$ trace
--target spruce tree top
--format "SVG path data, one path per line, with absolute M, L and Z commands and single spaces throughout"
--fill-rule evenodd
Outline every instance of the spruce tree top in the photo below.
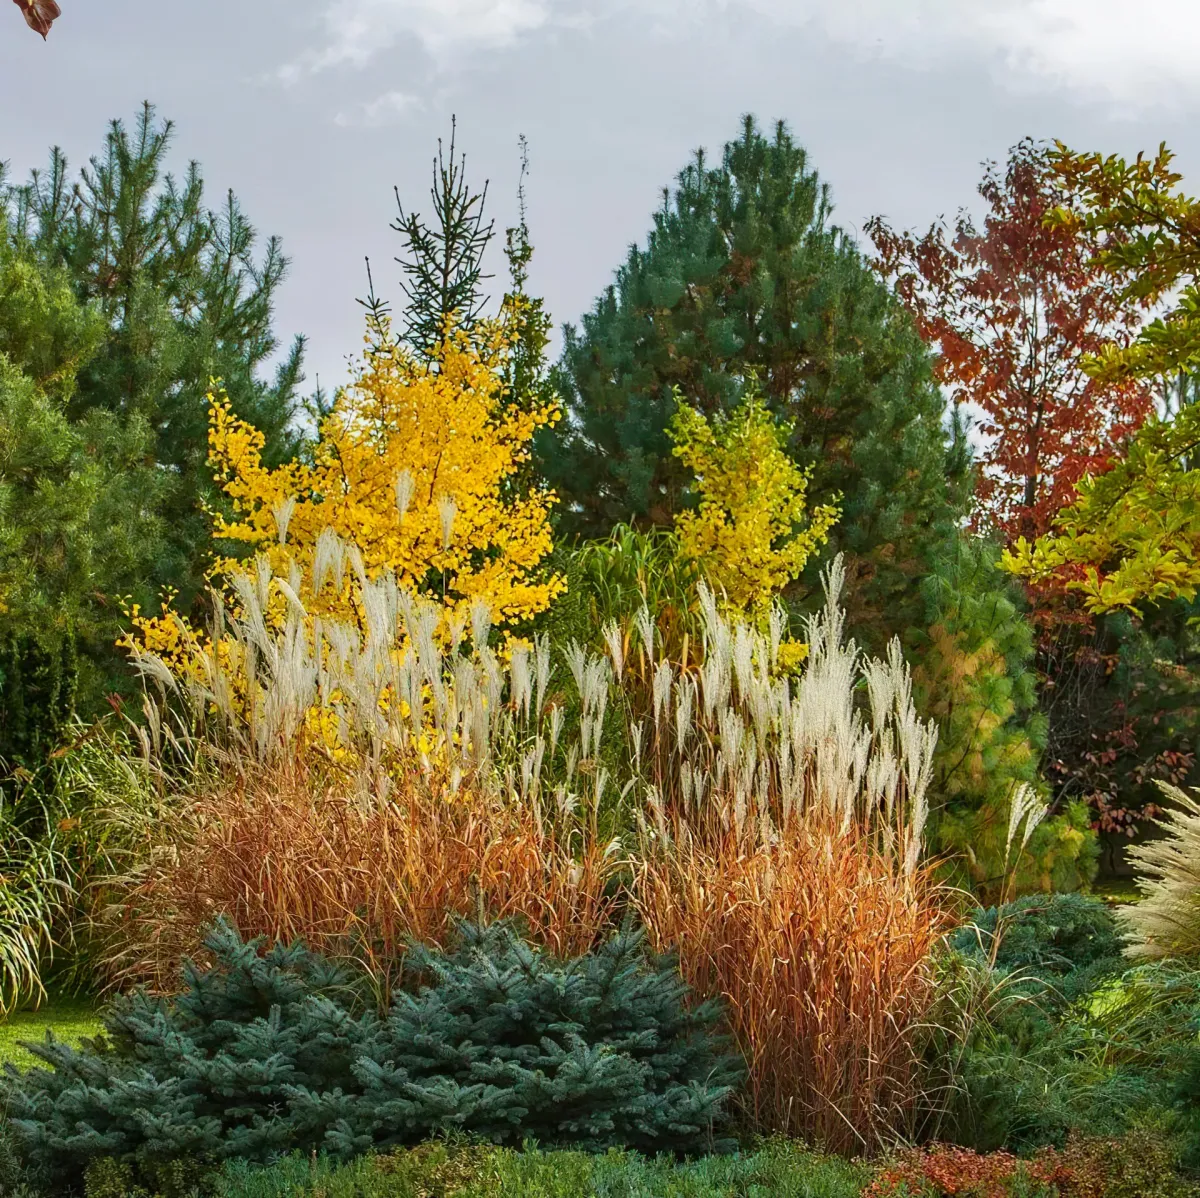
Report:
M 405 213 L 397 188 L 396 195 L 399 214 L 392 228 L 403 236 L 407 255 L 396 259 L 405 276 L 401 284 L 408 301 L 405 309 L 404 340 L 421 356 L 432 357 L 443 340 L 447 319 L 453 319 L 459 328 L 470 329 L 478 320 L 487 301 L 480 288 L 485 276 L 481 261 L 494 233 L 494 221 L 484 221 L 488 183 L 480 193 L 472 191 L 465 178 L 466 154 L 456 157 L 456 123 L 453 118 L 448 161 L 440 137 L 433 167 L 433 184 L 430 191 L 433 214 L 432 223 L 428 223 L 416 212 Z

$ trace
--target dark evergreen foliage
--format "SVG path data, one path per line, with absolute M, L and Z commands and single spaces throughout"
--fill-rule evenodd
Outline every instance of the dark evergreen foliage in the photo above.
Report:
M 160 523 L 161 541 L 142 574 L 151 595 L 166 587 L 178 591 L 186 607 L 201 590 L 211 551 L 206 504 L 218 500 L 207 462 L 207 394 L 213 379 L 220 379 L 237 413 L 265 433 L 267 462 L 274 465 L 294 454 L 300 442 L 292 421 L 298 409 L 304 341 L 297 336 L 268 382 L 260 373 L 279 347 L 272 326 L 275 297 L 289 266 L 278 239 L 271 238 L 259 254 L 256 234 L 231 191 L 216 209 L 207 206 L 200 166 L 193 160 L 180 178 L 166 172 L 174 129 L 145 104 L 132 129 L 113 121 L 101 152 L 73 178 L 64 154 L 55 148 L 46 171 L 35 171 L 24 186 L 5 186 L 2 199 L 13 237 L 47 266 L 63 270 L 80 304 L 96 317 L 103 332 L 94 353 L 81 363 L 65 416 L 73 423 L 86 422 L 93 413 L 108 413 L 122 425 L 148 429 L 163 495 L 151 496 L 147 517 Z
M 1200 974 L 1172 962 L 1136 967 L 1123 973 L 1111 958 L 1090 956 L 1103 941 L 1084 934 L 1065 938 L 1074 941 L 1077 960 L 1091 960 L 1038 985 L 1034 979 L 1016 987 L 1009 983 L 969 1041 L 960 1066 L 960 1109 L 953 1125 L 941 1134 L 983 1151 L 1001 1147 L 1022 1151 L 1048 1144 L 1063 1145 L 1071 1135 L 1118 1137 L 1140 1127 L 1155 1126 L 1181 1138 L 1190 1163 L 1200 1162 L 1200 1109 L 1190 1083 L 1200 1075 Z M 1077 1002 L 1064 1001 L 1066 993 L 1078 978 Z M 1035 960 L 1048 959 L 1038 950 Z
M 0 212 L 0 776 L 17 767 L 35 775 L 44 765 L 79 703 L 86 711 L 96 710 L 117 659 L 121 595 L 149 599 L 144 580 L 160 543 L 161 528 L 154 510 L 165 481 L 147 460 L 151 432 L 142 417 L 125 419 L 105 410 L 71 415 L 78 393 L 78 375 L 92 359 L 104 335 L 98 315 L 75 297 L 67 271 L 41 261 Z
M 542 441 L 548 477 L 568 502 L 564 520 L 578 532 L 601 537 L 622 520 L 667 525 L 683 501 L 686 472 L 672 455 L 666 429 L 675 406 L 675 392 L 708 414 L 737 404 L 752 373 L 769 404 L 795 427 L 791 450 L 802 465 L 813 465 L 813 500 L 843 494 L 843 515 L 828 546 L 829 553 L 848 551 L 851 571 L 850 601 L 870 608 L 855 614 L 860 627 L 872 617 L 896 632 L 920 602 L 913 580 L 928 570 L 930 553 L 951 537 L 964 458 L 948 449 L 942 399 L 932 379 L 929 355 L 908 318 L 846 235 L 831 223 L 829 194 L 782 122 L 768 139 L 747 116 L 741 138 L 729 144 L 715 168 L 699 153 L 664 199 L 644 248 L 635 247 L 579 330 L 568 327 L 558 381 L 571 417 L 560 436 Z
M 327 1127 L 326 1143 L 343 1155 L 416 1140 L 436 1130 L 456 1129 L 499 1143 L 518 1144 L 527 1137 L 548 1144 L 570 1143 L 596 1149 L 614 1144 L 654 1151 L 710 1148 L 724 1100 L 740 1071 L 712 1037 L 720 1012 L 711 1002 L 687 1009 L 687 988 L 666 961 L 647 969 L 639 933 L 624 930 L 595 953 L 564 964 L 525 944 L 503 926 L 464 930 L 463 945 L 449 955 L 418 950 L 411 961 L 426 978 L 418 994 L 402 994 L 354 1067 L 363 1090 L 357 1096 L 305 1095 L 293 1101 L 297 1116 Z
M 68 627 L 48 645 L 28 636 L 11 636 L 0 642 L 0 778 L 11 771 L 19 769 L 34 777 L 45 765 L 51 752 L 60 747 L 74 714 L 78 674 L 75 639 Z
M 143 1166 L 179 1158 L 267 1160 L 293 1149 L 326 1149 L 345 1157 L 454 1130 L 506 1144 L 528 1139 L 596 1148 L 615 1145 L 680 1152 L 728 1145 L 714 1137 L 726 1098 L 741 1069 L 715 1032 L 719 1011 L 709 1002 L 689 1009 L 686 988 L 668 962 L 647 960 L 639 933 L 623 931 L 595 954 L 563 963 L 527 946 L 506 926 L 463 930 L 462 944 L 450 953 L 416 949 L 405 969 L 413 985 L 399 996 L 385 1018 L 358 1005 L 349 977 L 303 947 L 244 943 L 228 925 L 219 924 L 205 942 L 213 967 L 186 966 L 182 995 L 168 1002 L 140 994 L 117 1001 L 105 1020 L 107 1035 L 77 1050 L 51 1040 L 33 1049 L 49 1069 L 8 1071 L 0 1092 L 27 1161 L 69 1182 L 102 1156 Z
M 453 318 L 459 328 L 470 329 L 478 319 L 486 302 L 479 285 L 489 276 L 483 274 L 482 259 L 494 233 L 494 221 L 484 222 L 487 182 L 481 192 L 473 192 L 465 180 L 465 154 L 456 159 L 456 124 L 453 119 L 448 163 L 439 138 L 438 153 L 433 164 L 433 183 L 430 193 L 433 212 L 432 225 L 415 212 L 405 213 L 397 188 L 398 217 L 391 227 L 404 238 L 407 256 L 395 259 L 405 271 L 402 287 L 407 298 L 403 338 L 417 353 L 432 359 L 444 335 L 447 320 Z
M 995 964 L 1001 968 L 1029 973 L 1044 978 L 1063 978 L 1071 972 L 1103 963 L 1113 967 L 1122 961 L 1122 940 L 1111 910 L 1102 900 L 1078 894 L 1029 894 L 1003 906 L 977 910 L 969 926 L 957 932 L 952 945 L 959 951 L 979 952 L 991 960 L 997 925 L 1001 928 L 1000 942 L 994 949 Z

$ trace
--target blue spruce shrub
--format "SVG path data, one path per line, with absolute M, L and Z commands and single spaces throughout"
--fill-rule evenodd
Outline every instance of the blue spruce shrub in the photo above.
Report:
M 727 1097 L 743 1069 L 719 1031 L 720 1009 L 712 1003 L 694 1004 L 671 962 L 646 955 L 641 932 L 625 928 L 595 953 L 564 961 L 525 944 L 508 925 L 464 929 L 450 952 L 414 947 L 405 962 L 406 985 L 385 1017 L 357 1000 L 351 977 L 300 945 L 246 944 L 228 924 L 218 923 L 205 942 L 212 966 L 185 965 L 182 994 L 167 1001 L 140 993 L 117 1001 L 104 1019 L 106 1034 L 76 1049 L 53 1040 L 29 1047 L 46 1066 L 22 1073 L 9 1064 L 0 1083 L 0 1098 L 25 1161 L 68 1185 L 77 1183 L 91 1162 L 104 1158 L 150 1171 L 176 1159 L 268 1161 L 293 1150 L 322 1150 L 344 1158 L 454 1131 L 505 1145 L 529 1140 L 594 1149 L 621 1146 L 656 1152 L 712 1151 L 733 1146 L 720 1137 Z

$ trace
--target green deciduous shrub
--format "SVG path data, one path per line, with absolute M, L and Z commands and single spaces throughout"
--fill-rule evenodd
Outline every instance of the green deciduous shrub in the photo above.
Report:
M 404 964 L 409 984 L 384 1017 L 358 1000 L 350 977 L 298 944 L 262 948 L 220 923 L 205 941 L 212 967 L 186 966 L 183 993 L 171 1002 L 140 994 L 118 1001 L 105 1019 L 107 1034 L 78 1050 L 50 1040 L 35 1052 L 50 1067 L 23 1074 L 9 1068 L 1 1091 L 26 1160 L 64 1180 L 78 1179 L 92 1161 L 106 1156 L 144 1171 L 170 1160 L 269 1159 L 295 1149 L 325 1149 L 344 1157 L 455 1131 L 498 1142 L 519 1143 L 524 1137 L 593 1149 L 622 1145 L 661 1151 L 696 1151 L 732 1145 L 715 1137 L 726 1099 L 742 1068 L 715 1031 L 720 1009 L 710 1002 L 689 1007 L 687 989 L 668 962 L 645 957 L 639 932 L 621 931 L 596 953 L 562 962 L 526 945 L 506 925 L 463 929 L 460 945 L 448 952 L 414 948 Z
M 158 1162 L 147 1162 L 139 1167 L 106 1156 L 93 1161 L 85 1172 L 84 1198 L 199 1198 L 212 1192 L 214 1177 L 212 1168 L 202 1159 L 180 1158 Z

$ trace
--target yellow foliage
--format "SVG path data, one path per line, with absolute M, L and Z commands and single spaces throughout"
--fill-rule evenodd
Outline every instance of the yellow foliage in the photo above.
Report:
M 217 516 L 213 533 L 268 555 L 275 572 L 285 577 L 293 561 L 307 578 L 320 535 L 328 528 L 358 549 L 368 578 L 390 569 L 403 588 L 441 601 L 451 620 L 466 621 L 475 602 L 484 601 L 497 625 L 522 621 L 544 610 L 565 585 L 561 577 L 538 578 L 538 568 L 553 547 L 549 517 L 555 496 L 539 488 L 520 495 L 507 484 L 526 460 L 535 431 L 560 419 L 557 404 L 526 410 L 506 404 L 499 372 L 509 348 L 499 328 L 486 335 L 449 334 L 433 371 L 418 363 L 388 336 L 368 349 L 359 377 L 338 399 L 323 425 L 311 460 L 269 469 L 262 462 L 263 435 L 234 415 L 226 398 L 213 397 L 209 460 L 235 511 L 232 520 Z M 331 572 L 318 595 L 300 596 L 317 611 L 344 611 L 353 582 L 338 586 Z M 215 566 L 220 575 L 238 568 L 238 562 L 225 558 Z
M 805 513 L 809 473 L 799 468 L 785 450 L 789 428 L 778 425 L 760 397 L 752 394 L 729 417 L 717 416 L 712 422 L 692 406 L 680 403 L 670 431 L 675 444 L 674 454 L 695 473 L 699 507 L 676 516 L 676 528 L 684 555 L 694 560 L 712 583 L 723 591 L 730 606 L 761 619 L 777 594 L 801 573 L 810 556 L 824 543 L 840 512 L 836 504 L 823 505 Z
M 213 536 L 240 544 L 253 553 L 253 562 L 233 557 L 218 558 L 211 572 L 223 603 L 236 612 L 245 608 L 245 595 L 254 591 L 269 625 L 283 626 L 291 603 L 301 603 L 309 626 L 321 616 L 350 627 L 364 627 L 363 582 L 390 573 L 404 591 L 436 601 L 443 613 L 439 636 L 470 627 L 477 607 L 486 606 L 492 625 L 512 625 L 539 613 L 566 587 L 562 577 L 539 570 L 553 545 L 548 515 L 556 498 L 550 490 L 518 488 L 514 481 L 537 429 L 560 419 L 558 406 L 507 404 L 502 372 L 511 340 L 499 325 L 476 328 L 471 338 L 450 332 L 433 367 L 417 362 L 391 338 L 385 321 L 377 325 L 355 382 L 340 393 L 308 458 L 271 469 L 263 463 L 264 435 L 234 414 L 224 394 L 210 395 L 209 463 L 231 504 L 231 515 L 214 515 Z M 236 675 L 241 646 L 225 635 L 214 645 L 171 609 L 168 598 L 159 617 L 131 610 L 132 647 L 160 658 L 178 678 L 201 683 L 217 664 Z M 310 734 L 330 744 L 337 738 L 315 710 L 306 717 Z
M 449 334 L 433 370 L 417 362 L 388 335 L 385 322 L 368 348 L 357 379 L 337 399 L 309 459 L 271 469 L 264 464 L 262 432 L 237 417 L 224 394 L 210 395 L 209 463 L 232 505 L 232 516 L 215 515 L 213 534 L 268 558 L 273 574 L 286 579 L 295 567 L 301 582 L 298 598 L 310 614 L 355 618 L 360 587 L 339 551 L 329 555 L 328 569 L 320 569 L 321 545 L 334 546 L 327 529 L 356 550 L 362 570 L 370 579 L 390 570 L 404 589 L 439 601 L 449 624 L 467 625 L 474 604 L 485 603 L 495 625 L 513 624 L 543 611 L 566 586 L 560 576 L 539 577 L 539 567 L 552 548 L 549 514 L 556 497 L 542 488 L 519 493 L 510 481 L 527 459 L 535 431 L 560 419 L 556 404 L 527 409 L 506 403 L 500 371 L 510 346 L 498 326 L 472 336 Z M 168 614 L 153 621 L 134 613 L 144 647 L 170 657 L 180 638 L 179 621 Z M 245 568 L 240 558 L 217 559 L 212 575 L 227 580 Z

